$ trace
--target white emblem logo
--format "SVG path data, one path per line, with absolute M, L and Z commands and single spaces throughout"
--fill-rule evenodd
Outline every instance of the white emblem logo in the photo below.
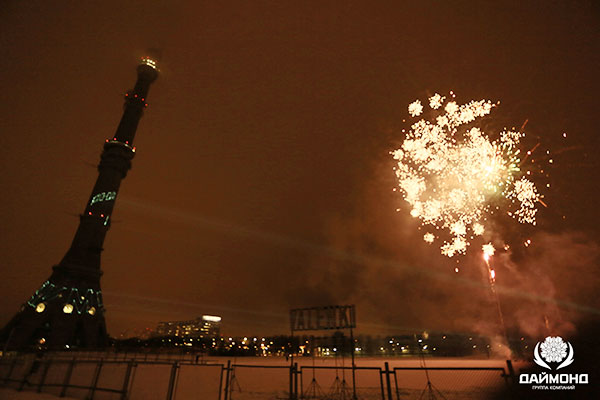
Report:
M 548 369 L 552 369 L 546 362 L 562 362 L 555 368 L 558 370 L 571 364 L 574 360 L 574 351 L 572 345 L 568 342 L 565 343 L 561 337 L 553 337 L 547 336 L 543 343 L 538 342 L 535 347 L 534 352 L 534 362 L 540 366 Z M 540 356 L 540 347 L 541 349 L 541 359 Z

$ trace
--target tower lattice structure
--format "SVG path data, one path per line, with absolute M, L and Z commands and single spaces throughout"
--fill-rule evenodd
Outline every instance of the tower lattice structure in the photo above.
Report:
M 138 124 L 147 105 L 146 100 L 150 86 L 157 78 L 159 73 L 155 59 L 144 56 L 137 68 L 137 80 L 133 89 L 125 94 L 124 112 L 114 135 L 105 141 L 98 169 L 98 176 L 84 211 L 80 216 L 80 222 L 71 245 L 60 263 L 54 267 L 51 275 L 29 299 L 2 331 L 1 336 L 5 349 L 22 349 L 40 346 L 49 348 L 104 347 L 108 341 L 100 283 L 101 271 L 101 254 L 105 237 L 111 225 L 111 217 L 121 182 L 125 178 L 135 154 L 134 139 Z

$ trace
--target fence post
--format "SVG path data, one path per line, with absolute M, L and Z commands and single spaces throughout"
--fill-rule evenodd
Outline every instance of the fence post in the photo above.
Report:
M 232 361 L 228 360 L 226 370 L 225 390 L 224 391 L 224 400 L 228 400 L 229 396 L 230 372 L 230 368 L 231 362 Z
M 299 369 L 300 375 L 300 398 L 303 398 L 304 391 L 303 384 L 303 367 L 300 367 L 300 371 Z
M 222 391 L 223 379 L 223 365 L 221 365 L 220 375 L 219 384 L 218 396 L 218 400 L 221 400 Z
M 96 367 L 89 394 L 87 399 L 89 400 L 93 400 L 93 399 L 96 389 L 101 371 L 103 365 L 103 361 L 101 358 Z
M 507 378 L 507 384 L 511 385 L 516 383 L 516 377 L 514 369 L 512 363 L 513 362 L 509 359 L 510 360 L 506 360 L 508 373 Z
M 293 362 L 294 361 L 290 362 L 289 371 L 289 394 L 288 399 L 290 400 L 294 400 L 294 390 L 293 385 L 294 369 Z
M 299 376 L 298 364 L 296 363 L 294 363 L 294 399 L 298 399 L 298 374 Z
M 35 359 L 33 359 L 32 362 L 31 366 L 29 367 L 29 371 L 25 372 L 17 389 L 18 391 L 22 391 L 26 383 L 29 384 L 28 379 L 33 373 L 34 366 L 36 362 L 39 362 Z
M 134 367 L 134 362 L 131 360 L 128 364 L 124 379 L 124 380 L 121 393 L 121 400 L 126 400 L 128 396 L 128 389 L 131 376 L 132 370 Z
M 385 362 L 385 368 L 386 380 L 387 390 L 388 400 L 393 400 L 392 397 L 391 386 L 389 374 L 390 374 L 389 366 L 389 362 Z
M 394 382 L 395 386 L 396 400 L 400 400 L 399 393 L 398 383 L 396 371 L 394 370 L 392 370 L 394 374 Z
M 355 360 L 355 346 L 356 346 L 353 334 L 353 331 L 351 327 L 350 330 L 351 347 L 352 353 L 351 352 L 352 357 L 352 385 L 353 391 L 352 400 L 357 400 L 356 391 L 356 377 L 355 373 L 356 369 Z
M 38 385 L 37 391 L 39 394 L 42 390 L 43 385 L 45 382 L 45 381 L 52 359 L 48 359 L 47 361 L 41 377 L 40 381 Z
M 65 397 L 70 380 L 75 364 L 75 358 L 73 358 L 70 364 L 64 379 L 63 383 L 63 387 L 59 396 L 60 397 Z
M 11 364 L 8 372 L 5 378 L 4 379 L 3 386 L 7 386 L 6 385 L 12 375 L 14 368 L 17 362 L 17 357 L 14 357 Z
M 384 384 L 383 379 L 383 372 L 380 368 L 379 370 L 380 380 L 381 398 L 383 400 L 385 400 Z
M 172 367 L 170 376 L 168 389 L 167 393 L 166 400 L 172 400 L 176 384 L 177 374 L 179 367 L 179 362 L 175 360 Z

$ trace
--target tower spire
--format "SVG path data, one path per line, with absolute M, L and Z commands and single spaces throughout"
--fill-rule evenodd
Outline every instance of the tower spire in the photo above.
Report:
M 135 154 L 133 143 L 138 124 L 147 105 L 146 100 L 150 86 L 159 76 L 156 58 L 143 57 L 137 68 L 137 80 L 133 89 L 126 93 L 123 115 L 114 135 L 105 141 L 98 169 L 98 176 L 90 196 L 80 217 L 80 222 L 70 247 L 58 265 L 54 266 L 52 274 L 22 307 L 20 311 L 1 332 L 0 339 L 5 343 L 5 347 L 18 349 L 41 345 L 51 348 L 78 347 L 102 347 L 108 343 L 100 283 L 101 272 L 101 254 L 105 237 L 111 223 L 111 216 L 121 183 L 131 166 L 131 162 Z

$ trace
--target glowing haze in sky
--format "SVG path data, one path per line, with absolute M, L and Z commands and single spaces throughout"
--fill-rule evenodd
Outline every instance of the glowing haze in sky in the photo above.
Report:
M 122 114 L 123 95 L 135 82 L 137 61 L 148 47 L 162 50 L 161 75 L 153 86 L 136 135 L 136 157 L 121 187 L 102 255 L 102 282 L 108 331 L 112 337 L 139 336 L 162 321 L 189 320 L 202 315 L 222 316 L 222 332 L 233 335 L 289 333 L 289 309 L 334 304 L 357 304 L 357 334 L 417 332 L 416 328 L 468 331 L 481 322 L 482 305 L 490 295 L 471 259 L 481 263 L 481 245 L 491 241 L 497 248 L 490 261 L 498 273 L 499 287 L 511 287 L 512 294 L 501 293 L 508 329 L 518 319 L 537 342 L 546 331 L 532 331 L 535 322 L 566 301 L 600 309 L 598 264 L 599 211 L 596 181 L 600 181 L 598 106 L 600 52 L 598 2 L 497 1 L 493 2 L 266 2 L 131 1 L 53 2 L 36 0 L 2 2 L 1 23 L 0 102 L 0 188 L 0 259 L 2 263 L 0 326 L 8 322 L 45 280 L 69 248 L 98 172 L 96 168 L 105 138 L 111 138 Z M 490 113 L 456 129 L 457 143 L 472 125 L 481 128 L 481 142 L 499 140 L 500 128 L 530 119 L 520 149 L 542 142 L 534 157 L 537 163 L 552 149 L 552 175 L 545 180 L 521 149 L 521 171 L 513 171 L 513 183 L 525 176 L 545 193 L 549 209 L 538 208 L 536 228 L 506 216 L 520 208 L 520 201 L 484 190 L 488 207 L 479 220 L 484 236 L 476 236 L 476 221 L 465 225 L 468 254 L 449 258 L 440 254 L 439 248 L 456 237 L 440 220 L 430 224 L 409 215 L 413 207 L 389 188 L 398 185 L 390 150 L 401 148 L 403 117 L 412 125 L 423 118 L 434 126 L 450 101 L 460 104 L 492 98 Z M 434 174 L 419 163 L 409 165 L 427 186 L 420 199 L 424 207 Z M 422 114 L 412 118 L 405 108 L 419 98 Z M 429 98 L 437 91 L 441 107 L 431 109 Z M 535 303 L 541 298 L 549 299 L 544 313 Z M 502 240 L 511 241 L 510 253 L 502 250 Z M 504 258 L 516 266 L 509 273 Z M 473 150 L 465 145 L 461 158 Z M 421 241 L 427 232 L 432 244 Z M 449 266 L 461 268 L 458 277 Z

